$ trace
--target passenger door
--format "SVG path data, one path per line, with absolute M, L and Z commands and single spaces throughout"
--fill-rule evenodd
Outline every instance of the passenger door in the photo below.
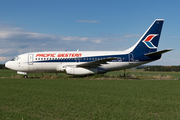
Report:
M 28 54 L 28 65 L 33 65 L 33 54 Z
M 134 56 L 133 53 L 130 53 L 129 56 L 129 64 L 133 64 L 134 60 Z

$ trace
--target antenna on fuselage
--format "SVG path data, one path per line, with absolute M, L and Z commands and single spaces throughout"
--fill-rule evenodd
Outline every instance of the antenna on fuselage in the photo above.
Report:
M 76 50 L 79 51 L 79 49 Z

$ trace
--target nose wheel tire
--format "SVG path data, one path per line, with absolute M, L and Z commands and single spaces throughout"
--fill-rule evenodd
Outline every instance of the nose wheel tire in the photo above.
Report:
M 24 78 L 28 78 L 28 76 L 26 75 L 24 75 Z

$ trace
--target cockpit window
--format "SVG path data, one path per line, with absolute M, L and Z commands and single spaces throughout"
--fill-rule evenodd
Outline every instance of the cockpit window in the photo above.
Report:
M 12 61 L 17 61 L 18 59 L 18 57 L 16 57 L 11 60 Z

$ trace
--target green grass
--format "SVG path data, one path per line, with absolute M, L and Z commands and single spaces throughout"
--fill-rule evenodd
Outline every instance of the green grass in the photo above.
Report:
M 23 78 L 23 75 L 18 75 L 16 71 L 11 70 L 7 69 L 0 69 L 0 78 L 12 78 L 17 77 L 21 78 L 19 77 Z M 28 77 L 38 78 L 46 75 L 49 76 L 49 75 L 53 76 L 57 76 L 56 75 L 55 73 L 28 73 Z M 60 76 L 64 77 L 71 76 L 66 74 L 66 73 L 58 73 Z
M 6 120 L 19 119 L 23 120 L 46 119 L 46 120 L 53 119 L 121 119 L 165 119 L 180 119 L 180 89 L 179 91 L 180 81 L 178 80 L 94 80 L 91 78 L 78 78 L 66 77 L 59 79 L 27 79 L 17 78 L 19 79 L 11 78 L 0 78 L 0 120 Z M 2 70 L 0 74 L 0 77 L 14 76 L 17 72 Z M 155 74 L 159 75 L 160 73 L 153 72 L 148 74 L 148 72 L 143 72 L 142 74 L 152 75 Z M 134 74 L 138 74 L 141 75 L 141 72 L 134 71 Z M 118 73 L 111 72 L 115 75 L 119 75 L 119 71 Z M 176 74 L 174 73 L 167 73 L 173 75 Z M 174 77 L 179 77 L 177 74 Z
M 105 78 L 117 78 L 126 79 L 130 79 L 134 77 L 138 79 L 155 79 L 159 76 L 163 77 L 164 76 L 171 76 L 170 79 L 176 80 L 180 80 L 180 72 L 146 72 L 142 69 L 138 70 L 133 69 L 129 69 L 127 70 L 126 71 L 126 75 L 131 77 L 125 77 L 127 78 L 121 77 L 124 75 L 124 71 L 122 69 L 121 71 L 107 72 L 107 73 L 103 75 L 99 74 L 101 75 L 96 75 L 85 77 L 82 78 L 90 78 L 88 79 L 93 78 L 91 79 L 96 78 L 102 77 Z M 56 78 L 57 75 L 55 73 L 30 73 L 29 72 L 28 77 L 33 78 L 43 78 L 44 75 L 46 79 L 47 78 L 51 78 L 47 76 L 52 76 L 52 79 L 54 75 L 56 79 L 57 78 L 75 78 L 73 77 L 77 78 L 81 78 L 82 76 L 80 77 L 76 76 L 68 75 L 65 73 L 59 73 L 58 72 L 58 76 L 60 76 L 61 77 L 57 77 Z M 0 69 L 0 78 L 23 78 L 23 75 L 17 75 L 17 72 L 15 71 L 4 69 Z
M 72 119 L 137 119 L 180 119 L 180 95 L 179 97 L 180 92 L 179 89 L 180 81 L 176 80 L 167 81 L 159 80 L 145 80 L 147 81 L 139 80 L 85 80 L 71 79 L 53 80 L 31 79 L 0 79 L 0 118 L 4 120 L 5 119 Z

